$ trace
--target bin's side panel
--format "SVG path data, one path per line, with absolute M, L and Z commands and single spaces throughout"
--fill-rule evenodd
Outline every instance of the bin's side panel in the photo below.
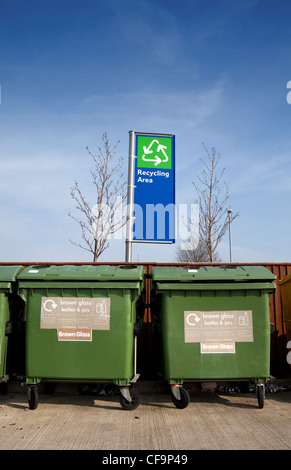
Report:
M 134 346 L 133 327 L 135 320 L 135 305 L 132 301 L 133 289 L 74 288 L 70 289 L 50 288 L 33 288 L 27 290 L 26 325 L 26 372 L 28 378 L 33 378 L 53 380 L 115 380 L 120 383 L 129 381 L 133 376 L 133 352 Z M 46 329 L 40 328 L 41 305 L 43 297 L 56 298 L 110 298 L 110 315 L 109 330 L 93 330 L 91 341 L 59 340 L 56 328 Z
M 163 370 L 165 379 L 173 383 L 183 380 L 236 379 L 269 378 L 270 372 L 270 330 L 268 294 L 264 291 L 258 290 L 246 291 L 242 290 L 226 291 L 196 291 L 176 291 L 172 296 L 170 291 L 159 295 L 163 296 L 161 303 L 161 312 L 163 355 Z M 185 342 L 185 311 L 193 312 L 198 311 L 208 312 L 225 311 L 252 311 L 253 340 L 248 342 L 235 342 L 235 352 L 202 352 L 201 342 Z M 216 343 L 214 331 L 214 343 Z

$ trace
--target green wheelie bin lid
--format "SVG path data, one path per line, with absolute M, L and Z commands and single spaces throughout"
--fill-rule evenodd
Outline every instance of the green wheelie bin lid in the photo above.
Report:
M 171 267 L 164 266 L 160 267 L 154 267 L 152 272 L 154 281 L 165 281 L 186 282 L 193 281 L 197 282 L 202 281 L 229 281 L 233 282 L 240 281 L 248 281 L 252 282 L 257 281 L 273 281 L 276 277 L 268 269 L 262 266 L 240 266 L 236 267 L 218 266 L 209 266 L 195 267 L 189 266 L 181 267 L 169 266 Z
M 0 266 L 0 289 L 3 291 L 10 291 L 12 287 L 12 283 L 16 281 L 18 273 L 22 271 L 24 267 L 20 266 L 16 266 L 12 265 L 10 266 Z
M 199 289 L 204 290 L 214 289 L 219 290 L 247 289 L 248 290 L 261 289 L 273 292 L 276 288 L 275 282 L 276 276 L 263 266 L 240 266 L 236 267 L 214 266 L 190 267 L 192 266 L 178 267 L 174 267 L 162 266 L 153 268 L 152 273 L 153 284 L 156 290 L 163 290 L 168 289 L 176 290 L 182 288 L 185 290 L 195 290 Z
M 143 266 L 127 265 L 120 265 L 116 266 L 108 265 L 41 265 L 33 265 L 23 270 L 23 271 L 18 277 L 19 281 L 30 280 L 28 281 L 37 280 L 48 281 L 52 280 L 59 281 L 71 281 L 75 280 L 82 281 L 133 281 L 143 281 Z

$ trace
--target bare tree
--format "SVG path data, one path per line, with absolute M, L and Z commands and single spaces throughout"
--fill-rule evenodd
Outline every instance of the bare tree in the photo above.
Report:
M 189 262 L 201 261 L 210 262 L 221 261 L 217 249 L 229 225 L 238 216 L 238 212 L 231 215 L 231 219 L 229 222 L 228 211 L 229 193 L 227 185 L 222 179 L 225 168 L 218 172 L 218 165 L 220 157 L 216 152 L 215 148 L 212 148 L 211 155 L 203 143 L 207 156 L 206 161 L 201 160 L 204 166 L 201 175 L 197 177 L 201 187 L 192 181 L 198 197 L 196 202 L 199 206 L 199 243 L 197 247 L 192 241 L 192 236 L 189 242 L 183 246 L 184 249 L 178 248 L 177 255 L 178 260 L 182 262 L 184 261 Z M 193 234 L 193 228 L 188 220 L 188 230 Z
M 93 171 L 91 171 L 92 181 L 96 191 L 95 201 L 91 205 L 86 199 L 76 180 L 71 190 L 71 195 L 76 203 L 76 208 L 80 214 L 80 218 L 73 216 L 70 212 L 68 215 L 74 219 L 81 227 L 81 236 L 83 240 L 83 244 L 74 242 L 70 240 L 71 243 L 93 254 L 93 261 L 96 262 L 99 257 L 109 246 L 108 238 L 125 224 L 125 218 L 122 210 L 124 202 L 126 198 L 125 189 L 125 183 L 121 171 L 123 164 L 123 158 L 121 157 L 116 160 L 115 155 L 115 151 L 119 141 L 111 148 L 107 135 L 105 132 L 102 137 L 103 147 L 99 147 L 99 152 L 95 156 L 86 146 L 86 148 L 94 163 L 95 167 Z
M 206 250 L 204 245 L 200 242 L 196 247 L 196 242 L 190 237 L 190 241 L 183 243 L 183 245 L 177 248 L 176 258 L 178 262 L 186 263 L 201 262 L 210 262 L 209 256 Z M 219 261 L 219 259 L 215 259 L 215 261 Z

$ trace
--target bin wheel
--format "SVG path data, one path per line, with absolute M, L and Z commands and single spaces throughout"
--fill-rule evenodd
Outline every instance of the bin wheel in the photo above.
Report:
M 0 395 L 6 395 L 8 391 L 8 383 L 6 382 L 1 382 L 0 385 Z
M 257 385 L 256 388 L 258 403 L 259 408 L 263 408 L 264 406 L 265 388 L 264 384 L 259 384 L 261 385 Z
M 174 404 L 177 408 L 182 409 L 183 409 L 187 407 L 190 401 L 190 397 L 189 393 L 184 387 L 180 387 L 180 390 L 179 388 L 181 398 L 180 400 L 178 399 L 171 393 L 173 405 Z
M 133 401 L 129 402 L 122 394 L 120 397 L 120 403 L 122 408 L 126 410 L 133 410 L 137 408 L 139 406 L 140 402 L 140 398 L 139 394 L 134 388 L 130 388 L 129 390 L 131 399 Z
M 29 408 L 32 410 L 36 409 L 38 405 L 38 390 L 36 386 L 29 386 L 28 389 L 28 400 Z

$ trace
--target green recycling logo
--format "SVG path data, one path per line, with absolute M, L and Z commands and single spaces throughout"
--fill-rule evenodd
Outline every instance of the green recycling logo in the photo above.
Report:
M 137 155 L 137 167 L 154 168 L 171 169 L 172 151 L 172 143 L 170 137 L 150 136 L 138 136 Z

